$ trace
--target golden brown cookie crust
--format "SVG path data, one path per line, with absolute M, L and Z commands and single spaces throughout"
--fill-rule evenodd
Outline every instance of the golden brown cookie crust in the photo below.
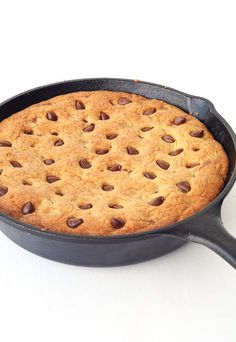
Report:
M 87 235 L 110 235 L 131 233 L 161 227 L 181 220 L 199 211 L 216 197 L 223 187 L 228 171 L 228 159 L 222 147 L 212 136 L 205 126 L 196 118 L 173 106 L 156 99 L 148 99 L 134 94 L 106 91 L 94 91 L 90 92 L 79 92 L 55 97 L 27 108 L 0 122 L 0 206 L 1 210 L 24 222 L 32 224 L 42 229 L 63 233 Z

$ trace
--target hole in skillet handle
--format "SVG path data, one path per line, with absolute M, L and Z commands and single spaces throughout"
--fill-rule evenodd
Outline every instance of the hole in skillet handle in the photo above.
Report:
M 182 240 L 184 240 L 200 244 L 206 246 L 212 250 L 228 262 L 232 266 L 236 269 L 236 240 L 225 228 L 222 222 L 221 217 L 221 208 L 222 202 L 214 204 L 208 211 L 201 212 L 191 219 L 191 217 L 169 228 L 165 229 L 161 229 L 160 233 L 165 235 L 167 234 Z

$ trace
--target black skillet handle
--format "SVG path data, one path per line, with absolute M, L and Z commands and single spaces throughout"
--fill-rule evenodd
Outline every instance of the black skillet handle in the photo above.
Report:
M 223 258 L 236 269 L 236 240 L 224 227 L 221 218 L 220 212 L 221 206 L 219 205 L 209 212 L 205 213 L 205 215 L 196 219 L 192 221 L 188 224 L 186 223 L 182 226 L 174 229 L 170 229 L 170 234 L 178 238 L 189 241 L 201 244 L 209 248 L 215 252 Z
M 207 219 L 205 227 L 202 227 L 195 232 L 189 234 L 188 240 L 194 242 L 201 244 L 211 249 L 226 260 L 230 264 L 236 269 L 236 240 L 224 227 L 221 218 L 213 215 L 205 218 Z

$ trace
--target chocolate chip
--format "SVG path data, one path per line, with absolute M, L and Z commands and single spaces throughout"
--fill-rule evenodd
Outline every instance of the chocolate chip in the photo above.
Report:
M 178 126 L 185 123 L 186 122 L 186 118 L 182 117 L 177 117 L 173 120 L 173 124 Z
M 57 121 L 57 119 L 58 119 L 56 114 L 54 114 L 56 113 L 52 111 L 48 111 L 46 114 L 46 118 L 51 121 Z
M 190 134 L 192 137 L 200 138 L 203 137 L 204 133 L 204 131 L 202 130 L 198 131 L 191 131 Z
M 114 139 L 119 135 L 114 133 L 112 134 L 107 134 L 106 137 L 107 139 L 112 140 Z
M 12 143 L 6 140 L 1 140 L 0 143 L 0 147 L 11 147 L 12 145 Z
M 102 187 L 103 190 L 106 191 L 110 191 L 114 190 L 114 186 L 107 184 L 103 184 Z
M 122 205 L 114 204 L 109 204 L 108 207 L 114 209 L 121 209 L 124 207 Z
M 145 110 L 143 113 L 143 115 L 151 115 L 155 113 L 156 111 L 156 109 L 154 108 L 150 108 L 152 109 Z
M 91 124 L 87 126 L 82 130 L 85 132 L 90 132 L 94 130 L 95 126 L 95 124 L 91 123 L 93 124 Z
M 150 202 L 149 203 L 150 205 L 155 206 L 160 206 L 164 201 L 164 197 L 162 196 L 160 196 L 154 199 Z
M 124 105 L 128 104 L 132 102 L 131 100 L 125 97 L 122 97 L 118 99 L 118 104 L 120 105 Z
M 48 183 L 53 183 L 60 180 L 60 178 L 56 176 L 47 176 L 46 179 Z
M 21 168 L 22 166 L 18 161 L 12 160 L 10 162 L 13 167 Z
M 107 113 L 103 112 L 101 112 L 100 115 L 100 120 L 108 120 L 110 117 Z
M 170 166 L 170 164 L 169 163 L 162 160 L 156 160 L 157 165 L 161 168 L 165 170 L 167 170 Z
M 81 110 L 85 109 L 85 107 L 82 101 L 78 100 L 75 102 L 75 106 L 77 110 Z
M 174 143 L 175 141 L 175 140 L 172 136 L 168 135 L 164 135 L 163 137 L 162 135 L 162 140 L 163 140 L 168 143 Z
M 85 210 L 89 209 L 93 207 L 92 204 L 88 203 L 86 204 L 80 205 L 79 208 L 83 210 Z
M 113 172 L 120 171 L 121 171 L 122 167 L 121 165 L 117 164 L 110 166 L 107 168 L 108 170 Z
M 156 177 L 157 176 L 153 173 L 148 172 L 144 172 L 143 175 L 148 179 L 155 179 Z
M 195 146 L 192 150 L 195 152 L 199 151 L 200 149 L 196 147 Z
M 101 155 L 107 154 L 109 151 L 109 149 L 99 149 L 101 150 L 96 150 L 96 154 Z
M 191 189 L 191 188 L 190 184 L 186 181 L 182 181 L 180 182 L 179 182 L 176 184 L 179 189 L 183 192 L 186 193 L 190 191 Z
M 201 164 L 199 163 L 188 163 L 187 165 L 186 163 L 186 168 L 193 168 Z
M 54 144 L 54 146 L 60 146 L 64 145 L 64 141 L 62 139 L 58 139 Z
M 91 165 L 86 159 L 81 159 L 79 162 L 80 167 L 84 169 L 88 169 L 92 166 Z
M 112 218 L 111 220 L 111 224 L 113 228 L 118 229 L 122 228 L 125 224 L 125 221 L 123 219 L 117 218 Z
M 76 218 L 72 217 L 67 219 L 67 223 L 68 227 L 72 228 L 76 228 L 82 224 L 84 222 L 82 218 Z
M 58 136 L 58 133 L 56 132 L 52 132 L 51 135 Z
M 44 162 L 46 165 L 50 165 L 56 162 L 52 159 L 45 159 Z
M 23 215 L 26 215 L 34 212 L 35 210 L 35 208 L 33 204 L 31 203 L 33 202 L 29 202 L 25 203 L 22 207 L 21 211 Z
M 178 149 L 169 153 L 170 156 L 176 156 L 183 152 L 183 149 L 181 148 L 179 149 Z
M 130 155 L 135 155 L 139 154 L 139 152 L 136 148 L 129 146 L 127 148 L 127 153 Z
M 143 132 L 146 132 L 154 128 L 155 127 L 144 127 L 140 130 Z
M 60 196 L 64 196 L 64 195 L 61 190 L 57 190 L 55 193 L 55 194 Z
M 4 186 L 0 186 L 0 196 L 1 196 L 5 195 L 8 191 L 8 187 Z
M 22 182 L 23 185 L 32 186 L 32 183 L 28 181 L 24 180 Z
M 29 129 L 25 129 L 24 132 L 24 134 L 31 135 L 33 135 L 33 130 Z

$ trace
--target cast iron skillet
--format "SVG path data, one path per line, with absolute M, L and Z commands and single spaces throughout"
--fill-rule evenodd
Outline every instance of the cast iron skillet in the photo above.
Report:
M 221 256 L 236 269 L 236 240 L 224 228 L 221 219 L 221 204 L 236 180 L 236 137 L 230 126 L 216 111 L 212 103 L 203 98 L 193 96 L 155 84 L 130 80 L 116 79 L 87 79 L 68 81 L 45 86 L 28 91 L 8 100 L 0 105 L 0 120 L 8 117 L 14 113 L 40 101 L 46 100 L 54 96 L 78 91 L 93 90 L 106 90 L 121 91 L 139 94 L 151 98 L 158 98 L 176 106 L 195 116 L 205 124 L 214 136 L 223 146 L 228 156 L 230 163 L 228 179 L 224 188 L 217 198 L 205 208 L 196 214 L 184 220 L 161 229 L 128 235 L 105 237 L 93 237 L 75 236 L 42 231 L 28 224 L 24 224 L 6 214 L 0 213 L 1 231 L 16 243 L 26 249 L 41 256 L 54 260 L 70 264 L 89 266 L 114 266 L 131 264 L 154 258 L 170 252 L 181 246 L 187 241 L 192 241 L 209 247 Z

